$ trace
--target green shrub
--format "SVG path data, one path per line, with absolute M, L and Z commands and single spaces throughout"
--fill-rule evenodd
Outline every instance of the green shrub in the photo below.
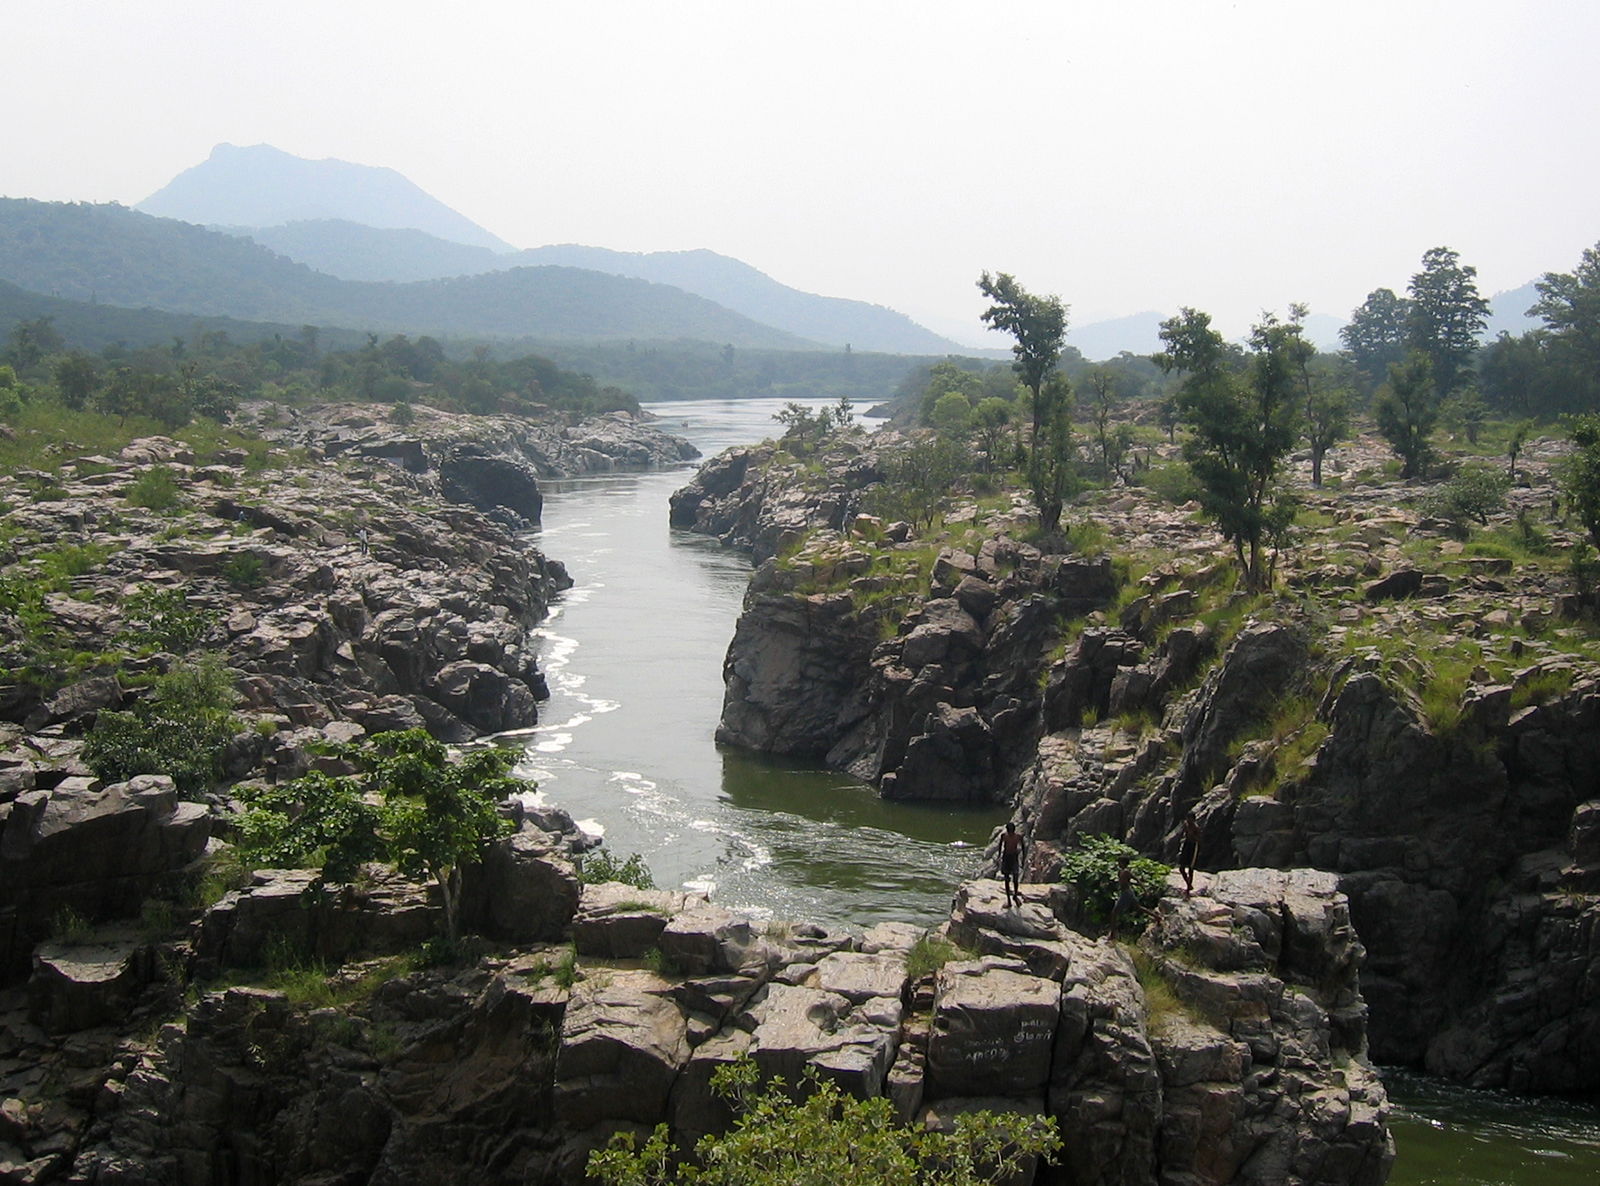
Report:
M 894 1105 L 887 1097 L 858 1100 L 809 1069 L 804 1084 L 791 1088 L 778 1076 L 761 1086 L 755 1062 L 745 1057 L 717 1070 L 710 1081 L 715 1092 L 730 1099 L 737 1117 L 730 1133 L 704 1136 L 687 1162 L 678 1160 L 667 1124 L 659 1125 L 640 1149 L 633 1133 L 619 1133 L 606 1148 L 591 1154 L 586 1173 L 608 1186 L 662 1186 L 697 1183 L 707 1186 L 909 1186 L 923 1181 L 945 1186 L 970 1186 L 1010 1180 L 1028 1160 L 1053 1153 L 1062 1145 L 1053 1118 L 985 1111 L 958 1116 L 953 1133 L 897 1124 Z
M 1135 849 L 1109 835 L 1084 836 L 1077 846 L 1062 855 L 1061 881 L 1077 886 L 1088 915 L 1092 921 L 1102 925 L 1108 922 L 1118 895 L 1118 860 L 1125 856 L 1130 857 L 1131 884 L 1141 906 L 1148 908 L 1158 903 L 1162 895 L 1170 867 L 1154 860 L 1140 856 Z M 1124 919 L 1122 926 L 1132 934 L 1137 927 L 1136 919 Z
M 155 680 L 149 693 L 129 711 L 102 711 L 85 742 L 82 756 L 97 776 L 107 781 L 121 781 L 142 774 L 167 774 L 186 795 L 202 791 L 222 777 L 222 753 L 239 726 L 231 710 L 238 698 L 229 669 L 214 655 L 189 663 L 181 664 Z
M 1490 516 L 1504 510 L 1506 494 L 1510 485 L 1509 478 L 1497 468 L 1480 465 L 1471 465 L 1462 468 L 1457 474 L 1422 500 L 1422 510 L 1430 516 L 1460 525 L 1470 521 L 1486 526 Z
M 123 600 L 122 607 L 125 624 L 119 636 L 128 646 L 145 651 L 166 651 L 182 655 L 193 649 L 215 622 L 217 614 L 190 608 L 184 586 L 165 587 L 143 585 Z
M 1163 499 L 1175 506 L 1198 500 L 1202 489 L 1187 464 L 1179 460 L 1153 467 L 1144 475 L 1143 484 Z
M 169 510 L 179 505 L 183 499 L 172 471 L 164 465 L 154 465 L 139 476 L 130 487 L 126 497 L 130 505 L 157 511 Z
M 238 552 L 228 557 L 221 566 L 222 576 L 235 586 L 242 588 L 256 588 L 266 581 L 266 565 L 261 557 L 251 552 Z
M 579 876 L 583 884 L 601 884 L 609 882 L 618 882 L 642 889 L 656 889 L 652 875 L 641 854 L 636 852 L 629 855 L 625 860 L 619 861 L 604 849 L 584 855 L 579 862 Z
M 943 938 L 930 934 L 919 938 L 910 950 L 907 959 L 907 975 L 909 979 L 915 980 L 938 970 L 958 955 L 959 951 L 954 944 Z

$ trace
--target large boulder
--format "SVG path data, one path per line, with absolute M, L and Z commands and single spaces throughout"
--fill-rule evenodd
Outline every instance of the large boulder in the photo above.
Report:
M 583 1130 L 610 1120 L 654 1124 L 667 1116 L 671 1087 L 690 1054 L 685 1021 L 665 981 L 646 971 L 620 971 L 586 978 L 575 987 L 562 1024 L 560 1051 L 556 1060 L 553 1102 L 557 1119 L 569 1128 Z
M 789 1085 L 799 1085 L 808 1065 L 861 1099 L 881 1095 L 885 1075 L 895 1056 L 899 1016 L 894 1017 L 894 1028 L 875 1024 L 876 1019 L 850 1017 L 851 1003 L 841 995 L 807 987 L 773 984 L 767 990 L 766 999 L 750 1011 L 756 1023 L 754 1057 L 764 1076 L 779 1076 Z
M 1060 984 L 990 960 L 949 963 L 938 973 L 931 1035 L 929 1039 L 927 1093 L 930 1098 L 1004 1095 L 1017 1097 L 1041 1094 L 1050 1076 L 1052 1041 L 1060 1011 Z
M 463 915 L 470 910 L 477 915 L 477 924 L 487 935 L 514 943 L 557 941 L 564 937 L 577 910 L 582 890 L 575 866 L 560 849 L 555 836 L 527 824 L 520 831 L 491 845 L 479 866 L 469 869 L 465 879 Z
M 49 789 L 33 789 L 17 794 L 0 825 L 0 900 L 15 907 L 14 924 L 0 932 L 0 974 L 26 975 L 30 952 L 62 910 L 70 910 L 91 921 L 136 916 L 144 898 L 165 886 L 204 854 L 211 827 L 210 814 L 204 804 L 180 801 L 170 777 L 150 775 L 107 786 L 85 776 L 68 777 Z
M 488 511 L 496 507 L 503 507 L 515 512 L 531 523 L 538 524 L 542 510 L 542 498 L 535 469 L 519 458 L 495 452 L 489 447 L 477 442 L 463 442 L 450 446 L 440 464 L 441 489 L 446 499 Z
M 28 985 L 30 1015 L 35 1024 L 52 1033 L 67 1033 L 122 1021 L 144 983 L 140 945 L 132 936 L 108 936 L 83 942 L 53 942 L 42 944 L 34 954 L 34 970 Z
M 572 921 L 572 935 L 577 954 L 612 959 L 638 959 L 654 948 L 659 948 L 662 934 L 671 918 L 689 907 L 691 903 L 706 904 L 705 897 L 672 891 L 646 890 L 622 883 L 610 882 L 582 887 L 578 910 Z

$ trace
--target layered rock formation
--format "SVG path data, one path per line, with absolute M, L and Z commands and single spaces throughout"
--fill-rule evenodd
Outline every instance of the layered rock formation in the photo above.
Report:
M 1038 1166 L 1038 1182 L 1381 1184 L 1393 1156 L 1383 1089 L 1364 1062 L 1363 1011 L 1355 985 L 1361 954 L 1331 875 L 1251 872 L 1207 879 L 1191 901 L 1170 893 L 1151 932 L 1135 952 L 1075 932 L 1058 917 L 1068 900 L 1042 888 L 1011 909 L 993 881 L 962 886 L 946 931 L 968 947 L 930 974 L 907 971 L 918 931 L 889 923 L 860 935 L 813 926 L 759 927 L 692 895 L 586 885 L 570 923 L 579 959 L 569 978 L 555 949 L 505 950 L 470 967 L 401 973 L 371 954 L 404 932 L 418 908 L 398 884 L 357 901 L 325 901 L 308 914 L 325 940 L 366 917 L 367 959 L 344 967 L 344 982 L 371 981 L 345 1005 L 309 1009 L 277 990 L 214 981 L 156 1030 L 131 1039 L 106 1026 L 108 1002 L 158 1018 L 189 945 L 169 943 L 144 971 L 106 942 L 40 950 L 29 1000 L 0 1000 L 0 1031 L 40 1086 L 66 1085 L 51 1104 L 7 1100 L 0 1137 L 17 1181 L 221 1182 L 581 1182 L 588 1153 L 614 1134 L 667 1122 L 682 1143 L 729 1126 L 728 1104 L 708 1088 L 714 1069 L 740 1057 L 793 1083 L 812 1070 L 861 1097 L 888 1095 L 903 1122 L 939 1126 L 974 1108 L 1054 1116 L 1066 1140 L 1059 1164 Z M 192 959 L 212 974 L 250 958 L 244 946 L 217 960 L 215 935 L 236 946 L 251 927 L 284 915 L 286 874 L 267 874 L 198 921 Z M 540 858 L 563 867 L 557 844 Z

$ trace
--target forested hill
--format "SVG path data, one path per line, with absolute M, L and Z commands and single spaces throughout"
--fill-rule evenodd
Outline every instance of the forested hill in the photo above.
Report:
M 567 266 L 670 285 L 710 300 L 760 322 L 816 342 L 863 351 L 929 355 L 965 352 L 962 346 L 931 331 L 893 309 L 857 300 L 816 295 L 788 287 L 745 262 L 707 250 L 638 253 L 575 245 L 546 246 L 509 254 L 446 240 L 418 230 L 380 228 L 324 218 L 266 227 L 220 227 L 228 232 L 246 235 L 282 254 L 327 274 L 353 280 L 401 282 L 477 274 L 520 266 Z
M 48 296 L 0 280 L 0 337 L 18 324 L 46 318 L 69 347 L 98 353 L 108 345 L 127 344 L 134 347 L 169 344 L 175 339 L 198 339 L 202 334 L 222 332 L 235 342 L 254 342 L 275 337 L 298 338 L 305 323 L 256 322 L 217 316 L 198 316 L 146 308 L 135 309 Z M 356 349 L 366 341 L 366 334 L 353 329 L 323 329 L 319 338 L 325 349 Z
M 33 291 L 81 301 L 211 316 L 377 330 L 580 341 L 689 339 L 759 348 L 808 349 L 815 344 L 752 320 L 708 300 L 665 285 L 568 267 L 526 267 L 471 277 L 400 284 L 347 281 L 321 274 L 252 242 L 185 223 L 152 217 L 117 205 L 47 203 L 24 199 L 0 199 L 0 279 Z

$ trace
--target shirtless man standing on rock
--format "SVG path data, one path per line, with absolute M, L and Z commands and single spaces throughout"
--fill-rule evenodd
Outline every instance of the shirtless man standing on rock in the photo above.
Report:
M 1007 904 L 1020 906 L 1022 902 L 1020 891 L 1020 869 L 1023 846 L 1023 838 L 1015 829 L 1015 823 L 1008 822 L 1000 838 L 1001 867 L 1006 896 Z

